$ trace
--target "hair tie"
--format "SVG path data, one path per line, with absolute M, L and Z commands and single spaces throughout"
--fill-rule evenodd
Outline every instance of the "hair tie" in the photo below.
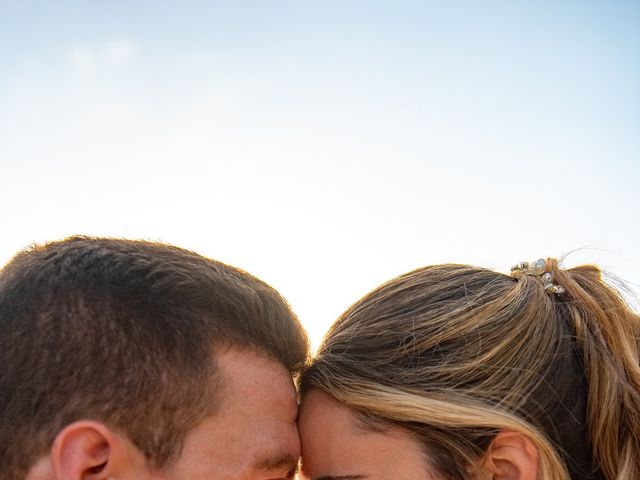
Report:
M 534 262 L 521 262 L 515 265 L 511 269 L 511 276 L 516 278 L 521 274 L 535 276 L 541 278 L 545 291 L 551 294 L 560 294 L 565 293 L 565 289 L 563 286 L 553 283 L 554 278 L 553 274 L 550 270 L 550 266 L 548 260 L 543 259 L 539 259 Z

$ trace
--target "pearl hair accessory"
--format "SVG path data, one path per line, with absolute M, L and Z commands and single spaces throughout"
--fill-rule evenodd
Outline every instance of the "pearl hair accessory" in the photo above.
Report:
M 553 283 L 553 274 L 549 271 L 548 262 L 544 259 L 539 259 L 532 263 L 526 262 L 521 262 L 511 268 L 511 276 L 516 277 L 522 274 L 536 276 L 540 277 L 546 292 L 552 294 L 560 294 L 565 293 L 564 287 Z

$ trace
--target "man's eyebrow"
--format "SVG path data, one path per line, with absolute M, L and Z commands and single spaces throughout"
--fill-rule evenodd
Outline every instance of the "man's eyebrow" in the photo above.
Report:
M 363 479 L 368 477 L 368 475 L 360 474 L 355 474 L 350 475 L 330 476 L 324 476 L 318 477 L 314 480 L 358 480 Z
M 269 470 L 283 468 L 288 468 L 294 470 L 298 467 L 298 459 L 289 454 L 285 453 L 283 454 L 275 455 L 259 460 L 254 464 L 255 468 L 265 470 Z

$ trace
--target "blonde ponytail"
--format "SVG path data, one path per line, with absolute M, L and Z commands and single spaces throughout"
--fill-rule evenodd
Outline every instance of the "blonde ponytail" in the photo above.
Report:
M 624 480 L 640 478 L 640 385 L 639 340 L 640 324 L 639 317 L 626 304 L 620 293 L 603 282 L 602 275 L 597 267 L 589 265 L 563 271 L 553 262 L 554 275 L 565 288 L 570 299 L 566 304 L 569 313 L 574 322 L 577 341 L 582 349 L 589 388 L 587 415 L 587 422 L 595 459 L 606 479 Z

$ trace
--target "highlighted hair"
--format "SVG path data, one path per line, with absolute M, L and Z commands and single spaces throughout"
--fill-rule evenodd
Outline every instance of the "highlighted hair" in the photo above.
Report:
M 517 431 L 527 436 L 539 447 L 541 478 L 547 480 L 588 479 L 627 480 L 640 477 L 640 416 L 639 317 L 629 308 L 618 291 L 603 282 L 599 268 L 589 265 L 562 271 L 554 259 L 547 261 L 556 282 L 567 290 L 563 295 L 547 294 L 539 277 L 525 275 L 515 278 L 485 269 L 459 265 L 444 265 L 421 268 L 387 282 L 358 301 L 338 319 L 327 334 L 315 358 L 301 378 L 302 389 L 319 388 L 361 413 L 366 425 L 381 425 L 387 420 L 411 430 L 423 446 L 431 468 L 449 480 L 474 478 L 486 448 L 499 430 Z

